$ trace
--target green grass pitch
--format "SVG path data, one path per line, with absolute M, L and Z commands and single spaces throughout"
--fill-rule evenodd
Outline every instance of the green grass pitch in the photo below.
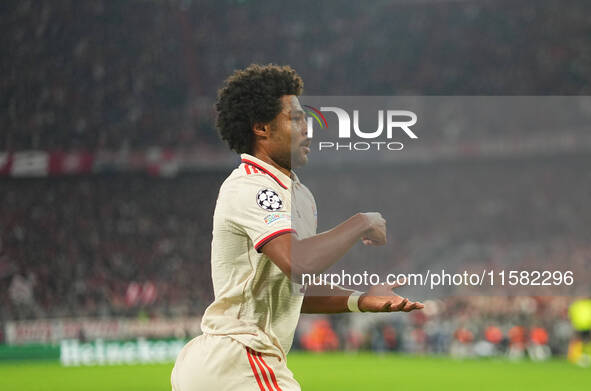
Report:
M 531 390 L 540 391 L 591 390 L 591 369 L 579 368 L 565 361 L 551 361 L 542 363 L 522 362 L 515 363 L 503 360 L 471 360 L 459 361 L 443 357 L 359 354 L 320 354 L 292 353 L 288 358 L 289 365 L 305 391 L 326 390 L 453 390 L 488 391 Z M 169 377 L 172 364 L 150 365 L 63 368 L 56 363 L 40 362 L 0 363 L 0 390 L 9 391 L 170 391 Z

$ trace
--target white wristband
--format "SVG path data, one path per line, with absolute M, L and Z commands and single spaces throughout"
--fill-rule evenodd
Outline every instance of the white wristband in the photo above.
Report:
M 347 302 L 347 306 L 350 312 L 361 312 L 358 305 L 359 299 L 359 297 L 365 292 L 355 291 L 349 295 Z

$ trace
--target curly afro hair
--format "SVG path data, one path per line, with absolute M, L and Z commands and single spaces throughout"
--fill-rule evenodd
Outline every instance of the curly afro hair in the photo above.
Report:
M 239 153 L 252 153 L 254 134 L 252 128 L 255 123 L 267 123 L 273 120 L 282 110 L 280 98 L 284 95 L 301 95 L 303 88 L 303 82 L 300 76 L 290 66 L 280 66 L 272 64 L 264 65 L 252 64 L 245 69 L 236 71 L 226 79 L 223 87 L 219 90 L 216 104 L 217 116 L 216 126 L 221 137 L 229 146 L 233 150 Z

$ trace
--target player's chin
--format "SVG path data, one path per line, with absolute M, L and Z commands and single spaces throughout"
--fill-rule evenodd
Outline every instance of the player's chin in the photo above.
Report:
M 292 159 L 292 166 L 296 167 L 300 167 L 307 164 L 308 163 L 308 159 L 307 152 L 300 151 L 299 153 L 293 155 L 295 159 Z

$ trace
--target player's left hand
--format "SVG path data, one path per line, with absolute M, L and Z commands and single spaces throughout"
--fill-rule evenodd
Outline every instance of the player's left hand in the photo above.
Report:
M 363 312 L 409 312 L 415 310 L 419 310 L 424 308 L 424 304 L 419 302 L 413 302 L 394 293 L 393 289 L 401 286 L 401 284 L 385 284 L 381 285 L 372 286 L 368 291 L 359 297 L 358 305 L 360 310 Z

